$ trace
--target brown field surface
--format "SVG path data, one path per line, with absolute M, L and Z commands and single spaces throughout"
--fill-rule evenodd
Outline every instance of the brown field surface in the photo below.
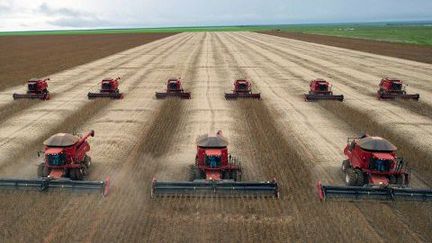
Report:
M 130 49 L 93 62 L 51 75 L 53 99 L 45 102 L 11 102 L 11 90 L 24 88 L 18 86 L 0 93 L 0 114 L 8 114 L 0 119 L 0 177 L 34 177 L 38 160 L 34 154 L 41 148 L 41 142 L 55 132 L 94 129 L 97 135 L 90 140 L 93 166 L 89 179 L 96 180 L 111 176 L 113 189 L 106 199 L 95 193 L 62 192 L 0 191 L 0 239 L 5 242 L 287 242 L 432 242 L 432 204 L 417 202 L 335 201 L 319 202 L 314 185 L 319 179 L 326 183 L 343 184 L 343 176 L 340 170 L 346 138 L 364 131 L 387 138 L 400 148 L 400 152 L 414 168 L 412 186 L 429 188 L 432 184 L 432 84 L 429 79 L 432 74 L 432 65 L 255 33 L 242 32 L 222 33 L 182 33 Z M 170 180 L 188 180 L 188 167 L 195 159 L 195 138 L 204 133 L 215 133 L 220 128 L 229 139 L 231 152 L 241 158 L 246 180 L 279 179 L 281 199 L 229 198 L 150 198 L 151 178 Z M 420 102 L 379 102 L 373 94 L 382 75 L 397 76 L 410 81 L 409 91 L 422 93 Z M 345 94 L 346 102 L 304 102 L 303 93 L 307 91 L 309 80 L 318 77 L 327 78 L 333 82 L 336 93 Z M 87 82 L 107 76 L 122 76 L 120 89 L 126 94 L 123 100 L 87 100 L 87 91 L 97 88 L 97 82 Z M 255 90 L 261 92 L 262 100 L 225 101 L 223 93 L 230 90 L 234 78 L 251 78 Z M 173 76 L 182 76 L 185 89 L 192 92 L 192 100 L 156 100 L 153 92 L 163 89 L 165 80 Z
M 120 34 L 82 35 L 22 36 L 0 36 L 0 65 L 1 69 L 0 76 L 0 90 L 12 86 L 25 83 L 27 79 L 42 77 L 80 65 L 150 42 L 172 35 L 172 33 L 154 33 L 150 34 Z
M 432 63 L 432 47 L 409 44 L 393 43 L 388 42 L 341 37 L 322 35 L 293 32 L 286 32 L 264 31 L 259 33 L 267 34 L 287 38 L 321 44 L 344 48 L 366 52 L 411 60 L 421 62 Z

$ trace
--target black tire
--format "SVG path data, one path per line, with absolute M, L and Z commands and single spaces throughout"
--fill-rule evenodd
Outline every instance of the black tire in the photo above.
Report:
M 38 165 L 37 176 L 40 177 L 47 177 L 49 174 L 48 168 L 45 165 L 45 163 L 41 163 Z
M 342 167 L 341 167 L 343 172 L 347 172 L 345 171 L 349 168 L 351 168 L 350 161 L 348 160 L 344 160 L 342 163 Z
M 83 162 L 86 167 L 89 168 L 90 168 L 91 164 L 91 157 L 87 155 L 85 155 Z
M 398 175 L 400 176 L 396 176 L 396 184 L 400 186 L 405 185 L 405 180 L 404 175 Z
M 345 173 L 345 181 L 346 185 L 351 186 L 356 186 L 357 184 L 357 174 L 353 169 L 349 168 Z
M 357 177 L 357 181 L 356 185 L 359 186 L 364 186 L 362 185 L 366 184 L 365 179 L 365 177 L 362 171 L 358 169 L 355 169 L 354 172 L 355 172 Z
M 75 169 L 70 169 L 69 173 L 71 181 L 72 180 L 83 180 L 84 174 L 83 176 L 82 169 L 80 168 L 73 168 Z

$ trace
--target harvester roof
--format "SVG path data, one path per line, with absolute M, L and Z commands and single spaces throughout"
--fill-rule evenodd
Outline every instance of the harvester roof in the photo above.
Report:
M 392 152 L 397 150 L 397 147 L 392 144 L 388 141 L 380 137 L 372 137 L 368 136 L 358 140 L 358 143 L 361 148 L 365 150 L 381 152 Z
M 219 135 L 214 137 L 210 137 L 208 134 L 206 134 L 198 137 L 196 141 L 197 141 L 197 145 L 200 147 L 213 148 L 220 148 L 227 147 L 228 145 L 228 143 L 227 139 L 222 136 Z
M 47 146 L 58 147 L 64 147 L 71 146 L 78 142 L 79 141 L 79 137 L 70 134 L 64 133 L 60 133 L 53 135 L 42 143 Z

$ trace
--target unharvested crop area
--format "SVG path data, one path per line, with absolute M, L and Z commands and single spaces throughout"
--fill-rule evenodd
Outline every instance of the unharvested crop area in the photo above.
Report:
M 94 167 L 89 178 L 94 180 L 112 176 L 112 193 L 106 199 L 96 194 L 59 192 L 0 191 L 0 237 L 5 242 L 72 242 L 76 241 L 97 242 L 205 242 L 309 242 L 360 241 L 365 242 L 390 241 L 399 242 L 432 241 L 432 207 L 430 203 L 408 202 L 362 202 L 332 201 L 321 203 L 315 193 L 315 184 L 319 179 L 326 183 L 342 184 L 343 179 L 339 167 L 344 157 L 342 151 L 347 138 L 363 130 L 388 138 L 398 146 L 414 168 L 413 187 L 428 187 L 432 185 L 431 147 L 432 101 L 432 65 L 254 33 L 242 32 L 222 33 L 182 33 L 115 54 L 107 58 L 51 75 L 54 98 L 49 101 L 18 104 L 11 101 L 9 89 L 0 94 L 0 113 L 8 109 L 7 116 L 0 119 L 0 176 L 34 177 L 37 161 L 35 154 L 43 140 L 54 132 L 95 129 L 97 135 L 90 140 Z M 242 158 L 246 180 L 278 179 L 281 189 L 281 199 L 229 198 L 150 198 L 151 179 L 187 180 L 189 166 L 194 160 L 196 135 L 220 130 L 230 139 L 230 152 Z M 374 97 L 378 80 L 384 75 L 397 76 L 409 81 L 409 91 L 421 93 L 421 102 L 381 102 Z M 335 92 L 344 94 L 347 100 L 342 103 L 327 102 L 305 103 L 302 96 L 307 89 L 309 80 L 318 76 L 333 81 Z M 89 89 L 95 89 L 97 84 L 87 82 L 107 76 L 122 76 L 121 90 L 126 94 L 124 100 L 88 101 L 86 95 Z M 192 92 L 192 100 L 155 100 L 153 92 L 164 88 L 164 81 L 171 76 L 183 76 L 185 89 Z M 264 99 L 258 100 L 225 101 L 223 93 L 231 89 L 232 80 L 249 77 Z

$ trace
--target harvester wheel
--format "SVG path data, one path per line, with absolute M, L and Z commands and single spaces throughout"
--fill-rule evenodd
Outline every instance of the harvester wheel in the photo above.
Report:
M 90 168 L 91 164 L 91 157 L 87 155 L 85 155 L 84 159 L 83 162 L 84 160 L 84 165 L 88 168 Z
M 350 161 L 348 160 L 344 160 L 342 164 L 342 171 L 345 172 L 347 172 L 345 171 L 349 168 L 351 168 Z
M 396 184 L 401 186 L 405 184 L 404 180 L 404 176 L 402 175 L 400 175 L 396 177 Z
M 48 169 L 45 165 L 45 163 L 41 163 L 38 165 L 38 169 L 37 173 L 38 177 L 47 177 L 49 173 L 48 170 Z
M 72 180 L 81 180 L 83 179 L 83 175 L 82 170 L 81 168 L 73 168 L 75 169 L 70 169 L 69 173 L 71 181 Z
M 357 186 L 363 186 L 365 183 L 365 179 L 364 175 L 362 171 L 358 169 L 355 169 L 354 171 L 357 176 Z
M 357 179 L 358 177 L 356 172 L 351 168 L 350 168 L 346 170 L 345 177 L 345 183 L 349 186 L 356 186 L 357 184 Z

